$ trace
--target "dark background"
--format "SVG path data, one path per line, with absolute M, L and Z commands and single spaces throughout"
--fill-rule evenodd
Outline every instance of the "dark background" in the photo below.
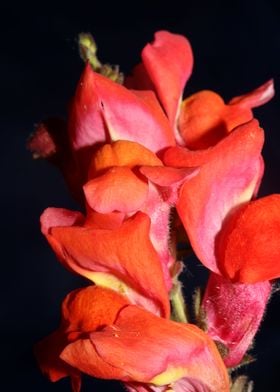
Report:
M 172 0 L 165 2 L 132 1 L 127 5 L 115 2 L 91 0 L 76 4 L 41 2 L 31 6 L 11 3 L 1 5 L 1 145 L 1 260 L 1 335 L 0 368 L 2 373 L 0 390 L 9 391 L 70 391 L 67 379 L 52 385 L 41 375 L 33 359 L 32 347 L 35 342 L 56 328 L 59 318 L 60 302 L 70 290 L 85 284 L 84 280 L 69 273 L 58 263 L 39 231 L 39 216 L 47 206 L 75 208 L 59 172 L 45 161 L 32 161 L 30 153 L 25 149 L 26 139 L 33 130 L 36 123 L 51 115 L 65 116 L 67 103 L 73 94 L 83 66 L 78 54 L 76 40 L 78 33 L 90 31 L 98 41 L 100 60 L 120 64 L 122 71 L 128 72 L 139 60 L 140 51 L 146 43 L 152 40 L 154 31 L 165 29 L 187 36 L 191 41 L 195 58 L 194 71 L 185 91 L 186 96 L 201 89 L 213 89 L 227 99 L 251 90 L 273 77 L 276 85 L 276 97 L 269 103 L 254 112 L 266 131 L 266 141 L 264 152 L 266 171 L 260 194 L 264 195 L 280 191 L 279 173 L 280 161 L 279 149 L 280 113 L 280 12 L 277 2 L 268 1 L 202 2 L 186 1 L 182 4 Z M 255 381 L 255 392 L 279 390 L 273 386 L 279 380 L 280 321 L 278 317 L 280 301 L 277 292 L 270 302 L 261 330 L 257 336 L 254 352 L 259 361 L 245 369 Z M 117 384 L 86 379 L 83 391 L 97 390 L 119 390 Z

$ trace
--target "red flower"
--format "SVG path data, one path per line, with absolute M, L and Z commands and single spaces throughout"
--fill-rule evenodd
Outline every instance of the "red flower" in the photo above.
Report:
M 214 92 L 205 90 L 192 95 L 181 103 L 184 87 L 191 74 L 193 65 L 193 56 L 191 46 L 185 37 L 165 31 L 160 31 L 155 34 L 155 42 L 146 45 L 142 52 L 142 63 L 135 67 L 132 77 L 128 77 L 126 83 L 129 87 L 141 90 L 154 90 L 166 113 L 172 126 L 177 143 L 193 150 L 208 148 L 224 138 L 235 127 L 249 121 L 253 118 L 252 108 L 262 105 L 271 99 L 274 94 L 273 80 L 269 81 L 250 93 L 233 98 L 226 105 L 220 96 Z
M 245 283 L 254 283 L 271 280 L 280 277 L 280 194 L 275 194 L 252 201 L 242 206 L 232 213 L 225 221 L 221 231 L 217 239 L 217 255 L 223 275 L 232 280 Z
M 116 379 L 132 385 L 138 384 L 152 388 L 174 386 L 174 391 L 180 391 L 181 382 L 188 388 L 200 388 L 211 391 L 229 392 L 229 382 L 227 373 L 221 358 L 213 342 L 202 330 L 190 324 L 179 324 L 172 321 L 160 318 L 138 307 L 126 304 L 125 300 L 114 292 L 96 287 L 90 287 L 70 293 L 64 302 L 62 310 L 62 321 L 60 329 L 37 345 L 36 354 L 42 369 L 53 381 L 67 375 L 78 378 L 81 372 L 103 379 Z M 58 347 L 56 335 L 60 335 Z M 79 391 L 79 385 L 73 389 Z
M 262 319 L 271 290 L 270 280 L 280 276 L 280 249 L 279 245 L 280 227 L 280 205 L 279 196 L 272 196 L 254 201 L 250 201 L 258 189 L 263 170 L 263 164 L 260 156 L 263 140 L 262 131 L 254 120 L 237 128 L 215 146 L 206 150 L 192 152 L 185 149 L 172 149 L 166 152 L 166 162 L 170 164 L 176 160 L 179 167 L 202 163 L 200 172 L 181 188 L 177 209 L 195 252 L 204 265 L 212 271 L 206 290 L 202 306 L 205 313 L 208 333 L 214 339 L 224 344 L 228 350 L 225 361 L 228 366 L 237 366 L 249 347 Z
M 155 34 L 155 41 L 151 44 L 147 44 L 143 50 L 141 55 L 142 59 L 142 63 L 135 67 L 132 77 L 126 78 L 126 85 L 130 88 L 141 90 L 154 90 L 166 113 L 173 128 L 174 127 L 178 116 L 179 105 L 181 100 L 184 87 L 191 74 L 193 66 L 193 56 L 191 47 L 189 41 L 181 35 L 173 34 L 167 31 L 160 31 Z
M 181 187 L 179 199 L 177 205 L 177 210 L 196 254 L 202 263 L 213 272 L 220 273 L 220 267 L 216 255 L 216 238 L 221 229 L 225 219 L 232 210 L 241 204 L 250 200 L 258 188 L 263 172 L 263 164 L 261 156 L 261 151 L 263 144 L 263 132 L 255 119 L 237 128 L 215 146 L 206 150 L 196 151 L 190 151 L 181 147 L 168 149 L 163 160 L 167 165 L 183 167 L 201 166 L 198 174 Z

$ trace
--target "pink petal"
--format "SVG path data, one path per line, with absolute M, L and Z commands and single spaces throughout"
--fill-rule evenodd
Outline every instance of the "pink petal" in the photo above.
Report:
M 248 93 L 234 98 L 229 101 L 229 105 L 237 105 L 241 107 L 251 109 L 262 105 L 266 103 L 272 99 L 275 93 L 274 88 L 274 84 L 273 79 L 271 79 L 256 89 Z
M 232 283 L 224 278 L 212 273 L 208 282 L 203 301 L 202 308 L 206 316 L 207 332 L 213 339 L 224 344 L 229 350 L 224 359 L 225 363 L 228 367 L 234 367 L 238 365 L 251 345 L 263 317 L 264 313 L 271 291 L 271 285 L 268 281 L 255 284 L 250 284 Z
M 148 74 L 155 87 L 155 90 L 167 114 L 171 124 L 175 125 L 178 107 L 183 91 L 185 84 L 191 75 L 193 64 L 193 56 L 191 47 L 188 40 L 185 37 L 165 31 L 160 31 L 155 34 L 155 39 L 153 43 L 148 45 L 143 49 L 142 56 L 143 63 Z
M 173 134 L 167 119 L 161 110 L 155 97 L 151 92 L 148 92 L 145 97 L 140 97 L 128 90 L 124 87 L 94 72 L 88 64 L 82 77 L 73 102 L 69 122 L 69 129 L 72 145 L 75 150 L 91 146 L 97 143 L 104 142 L 108 142 L 121 139 L 139 142 L 153 151 L 158 151 L 169 146 L 174 145 L 174 139 Z
M 157 317 L 146 311 L 133 306 L 126 306 L 120 313 L 115 325 L 107 327 L 102 331 L 92 333 L 90 337 L 98 355 L 107 363 L 115 367 L 126 370 L 130 377 L 130 381 L 149 382 L 158 386 L 172 383 L 185 376 L 190 380 L 195 379 L 197 384 L 201 383 L 208 387 L 209 391 L 228 392 L 228 378 L 226 370 L 214 344 L 203 331 L 191 324 L 181 324 Z M 70 361 L 71 366 L 75 364 Z
M 214 272 L 219 273 L 215 251 L 215 239 L 221 228 L 224 219 L 233 208 L 251 199 L 261 176 L 263 167 L 260 163 L 260 156 L 263 143 L 263 133 L 256 120 L 251 121 L 237 128 L 224 139 L 214 147 L 202 153 L 198 151 L 198 153 L 185 151 L 184 158 L 180 160 L 180 166 L 193 166 L 194 161 L 204 163 L 198 174 L 187 182 L 181 189 L 177 209 L 196 255 L 205 266 Z M 176 161 L 176 154 L 169 154 L 166 161 L 174 165 Z

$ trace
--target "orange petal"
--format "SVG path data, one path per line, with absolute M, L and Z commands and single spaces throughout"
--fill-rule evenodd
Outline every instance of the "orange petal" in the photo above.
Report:
M 106 173 L 90 181 L 83 187 L 86 199 L 92 209 L 103 214 L 115 211 L 127 213 L 139 210 L 146 201 L 148 192 L 148 184 L 137 176 L 130 168 L 124 167 L 113 167 L 104 172 Z
M 157 385 L 168 385 L 184 377 L 195 379 L 208 387 L 210 391 L 228 391 L 228 376 L 224 365 L 215 345 L 205 333 L 194 325 L 176 323 L 172 321 L 159 318 L 144 310 L 133 306 L 128 306 L 120 312 L 115 325 L 106 327 L 103 331 L 91 333 L 90 337 L 97 353 L 105 362 L 128 373 L 130 381 L 147 382 Z M 76 366 L 76 362 L 69 362 L 72 366 Z
M 265 281 L 280 277 L 280 195 L 275 194 L 251 202 L 242 207 L 226 220 L 219 237 L 217 249 L 220 262 L 220 268 L 231 280 L 246 283 L 253 283 Z
M 122 225 L 114 230 L 104 229 L 93 229 L 89 226 L 63 227 L 52 227 L 50 220 L 47 235 L 48 240 L 62 262 L 72 270 L 93 280 L 92 272 L 100 272 L 110 274 L 142 294 L 145 297 L 152 299 L 162 314 L 169 315 L 169 305 L 168 294 L 163 275 L 162 267 L 158 256 L 149 239 L 150 225 L 150 220 L 147 215 L 139 212 L 131 218 L 124 221 Z M 56 224 L 58 223 L 55 217 Z
M 234 98 L 226 105 L 221 97 L 217 94 L 211 91 L 201 91 L 191 96 L 185 100 L 181 106 L 178 127 L 187 147 L 192 150 L 205 149 L 216 144 L 225 137 L 236 127 L 246 122 L 250 121 L 253 117 L 252 108 L 262 105 L 269 101 L 274 95 L 273 81 L 271 80 L 250 93 Z
M 79 369 L 82 372 L 96 378 L 121 380 L 125 381 L 129 379 L 129 377 L 125 369 L 110 365 L 110 364 L 103 360 L 103 358 L 98 355 L 93 344 L 90 339 L 81 339 L 69 344 L 63 351 L 60 356 L 61 359 L 67 363 L 72 363 L 74 367 Z
M 67 333 L 78 331 L 84 333 L 93 331 L 106 325 L 114 323 L 115 320 L 120 310 L 129 303 L 126 298 L 111 290 L 92 285 L 85 288 L 75 290 L 67 295 L 63 302 L 62 309 L 62 321 Z
M 185 100 L 181 107 L 178 126 L 179 126 L 179 130 L 188 148 L 193 150 L 204 149 L 214 145 L 221 140 L 235 127 L 252 119 L 252 113 L 250 109 L 246 108 L 240 110 L 239 106 L 233 107 L 234 106 L 228 107 L 219 95 L 211 91 L 202 91 L 193 95 Z
M 162 165 L 161 160 L 152 152 L 148 149 L 141 145 L 141 144 L 129 141 L 120 140 L 113 143 L 105 145 L 98 150 L 93 156 L 89 170 L 89 179 L 94 178 L 97 172 L 116 166 L 125 166 L 131 168 L 142 165 L 157 166 Z
M 71 341 L 75 340 L 86 333 L 102 328 L 106 325 L 114 323 L 119 312 L 128 302 L 124 297 L 111 290 L 106 289 L 95 286 L 88 286 L 90 287 L 75 290 L 68 294 L 63 302 L 62 309 L 62 321 L 59 329 L 36 344 L 34 352 L 42 371 L 53 382 L 70 375 L 73 391 L 79 392 L 81 384 L 80 373 L 77 369 L 73 368 L 60 358 L 60 354 Z

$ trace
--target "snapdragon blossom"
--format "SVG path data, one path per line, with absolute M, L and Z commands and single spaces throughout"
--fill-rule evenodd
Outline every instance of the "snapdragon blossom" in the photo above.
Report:
M 74 392 L 80 392 L 82 373 L 100 378 L 121 380 L 129 391 L 226 392 L 231 388 L 226 368 L 240 365 L 258 329 L 271 293 L 273 280 L 280 276 L 280 251 L 279 247 L 280 219 L 280 195 L 256 199 L 264 170 L 264 163 L 261 153 L 264 141 L 264 132 L 255 118 L 252 109 L 269 101 L 274 93 L 272 79 L 251 92 L 234 98 L 227 103 L 213 91 L 201 91 L 183 100 L 183 90 L 193 68 L 193 53 L 189 42 L 185 37 L 165 31 L 156 32 L 154 42 L 145 46 L 139 63 L 122 85 L 101 74 L 87 62 L 71 103 L 67 122 L 49 121 L 41 124 L 28 144 L 35 155 L 48 158 L 60 167 L 72 192 L 81 203 L 83 212 L 51 207 L 45 210 L 41 217 L 41 229 L 62 264 L 95 284 L 70 293 L 63 303 L 61 324 L 57 331 L 38 343 L 35 350 L 42 371 L 53 381 L 69 375 Z M 172 210 L 174 206 L 194 252 L 200 261 L 210 272 L 200 311 L 205 331 L 192 324 L 170 320 L 170 301 L 178 285 L 178 273 L 182 270 L 174 252 L 172 226 Z M 221 354 L 212 340 L 222 343 Z

